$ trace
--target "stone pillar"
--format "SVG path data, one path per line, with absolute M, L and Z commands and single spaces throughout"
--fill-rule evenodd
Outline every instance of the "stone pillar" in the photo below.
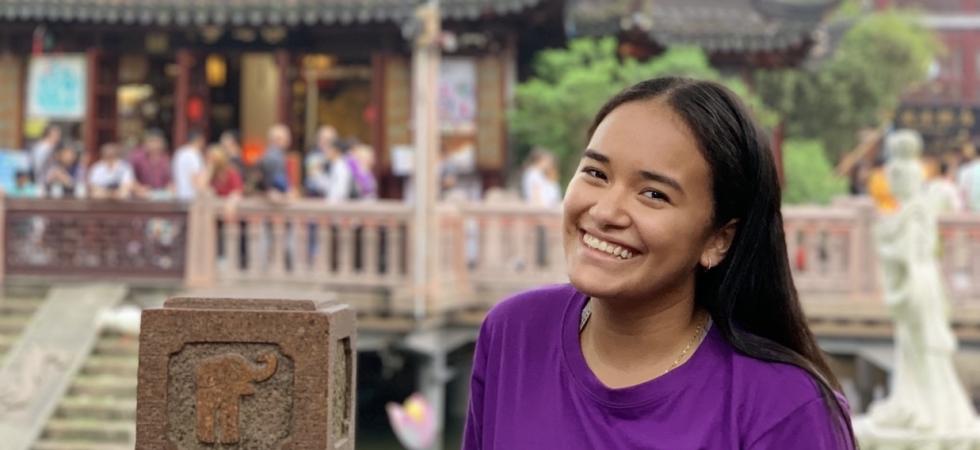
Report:
M 216 276 L 217 256 L 216 252 L 217 242 L 216 222 L 215 211 L 220 204 L 208 195 L 198 196 L 188 207 L 187 234 L 188 243 L 185 258 L 184 284 L 188 287 L 204 287 L 214 284 Z M 228 244 L 230 248 L 236 248 L 236 244 Z
M 326 449 L 353 450 L 355 437 L 355 315 L 349 307 L 335 303 L 304 300 L 268 300 L 176 298 L 167 301 L 162 309 L 145 310 L 142 316 L 139 363 L 136 448 L 171 449 L 213 449 L 217 445 L 239 448 Z
M 438 223 L 435 217 L 435 205 L 439 190 L 437 167 L 440 149 L 440 137 L 438 121 L 438 85 L 441 50 L 439 39 L 442 27 L 438 0 L 431 0 L 416 9 L 415 16 L 421 27 L 419 35 L 415 37 L 412 65 L 413 95 L 413 129 L 415 160 L 413 185 L 415 213 L 413 224 L 413 277 L 414 317 L 419 320 L 424 319 L 439 287 L 437 259 L 439 245 L 433 237 L 438 236 Z

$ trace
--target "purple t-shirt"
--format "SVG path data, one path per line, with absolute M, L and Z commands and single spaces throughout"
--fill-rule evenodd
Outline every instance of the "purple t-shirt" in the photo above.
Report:
M 521 293 L 492 308 L 481 328 L 475 351 L 469 409 L 464 438 L 463 450 L 621 449 L 804 450 L 851 448 L 831 424 L 844 425 L 832 420 L 814 380 L 804 371 L 794 366 L 761 361 L 736 352 L 713 326 L 690 360 L 659 378 L 631 387 L 612 390 L 601 383 L 586 364 L 579 342 L 580 314 L 588 298 L 568 284 Z

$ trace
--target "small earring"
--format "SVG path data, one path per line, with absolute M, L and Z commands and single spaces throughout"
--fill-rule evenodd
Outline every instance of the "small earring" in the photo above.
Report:
M 704 270 L 710 270 L 713 266 L 713 262 L 709 257 L 709 259 L 706 265 L 706 269 Z

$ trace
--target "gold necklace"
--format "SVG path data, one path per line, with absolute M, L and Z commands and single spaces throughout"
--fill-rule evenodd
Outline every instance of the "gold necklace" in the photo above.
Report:
M 662 375 L 667 373 L 677 367 L 682 361 L 695 344 L 696 342 L 700 342 L 706 332 L 708 323 L 711 316 L 706 314 L 704 319 L 699 321 L 695 331 L 694 335 L 682 351 L 681 353 L 667 369 L 665 369 Z
M 699 343 L 706 334 L 707 329 L 710 322 L 710 315 L 704 313 L 704 318 L 699 321 L 691 340 L 687 344 L 678 357 L 672 363 L 661 375 L 665 374 L 677 367 L 683 361 L 685 357 L 695 345 L 695 343 Z M 582 311 L 580 321 L 580 334 L 583 330 L 591 316 L 591 301 L 585 305 Z

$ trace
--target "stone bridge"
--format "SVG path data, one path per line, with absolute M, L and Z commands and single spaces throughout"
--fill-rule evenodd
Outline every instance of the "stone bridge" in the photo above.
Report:
M 424 280 L 416 276 L 415 255 L 423 243 L 415 242 L 413 206 L 389 201 L 338 205 L 303 199 L 283 204 L 250 198 L 233 205 L 218 199 L 204 199 L 191 204 L 106 201 L 0 199 L 3 257 L 0 276 L 6 285 L 50 285 L 69 280 L 107 280 L 139 288 L 157 287 L 169 293 L 184 292 L 195 296 L 302 297 L 331 293 L 358 310 L 358 352 L 375 352 L 382 360 L 393 351 L 419 356 L 418 388 L 440 409 L 445 406 L 447 381 L 466 377 L 465 357 L 453 364 L 449 354 L 468 348 L 487 309 L 512 292 L 565 279 L 560 233 L 561 211 L 505 201 L 474 203 L 439 203 L 435 209 L 435 230 L 425 235 L 428 254 L 436 255 L 434 268 Z M 788 253 L 804 307 L 812 327 L 831 358 L 857 413 L 885 383 L 891 368 L 891 322 L 882 303 L 871 231 L 876 212 L 865 199 L 845 199 L 826 207 L 785 207 L 783 211 Z M 942 216 L 940 255 L 953 312 L 952 322 L 964 348 L 958 355 L 958 367 L 975 399 L 980 397 L 980 215 Z

